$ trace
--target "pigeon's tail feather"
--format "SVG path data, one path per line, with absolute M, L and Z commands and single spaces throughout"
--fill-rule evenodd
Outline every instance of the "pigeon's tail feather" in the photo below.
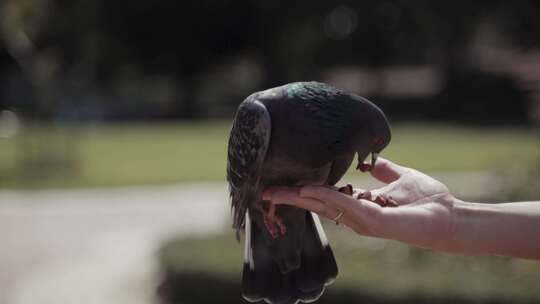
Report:
M 317 215 L 311 212 L 307 212 L 306 229 L 301 258 L 302 262 L 300 270 L 296 274 L 296 286 L 305 294 L 314 293 L 319 292 L 314 300 L 318 298 L 324 290 L 325 286 L 331 284 L 336 278 L 338 271 L 336 262 L 333 254 L 320 221 Z
M 301 264 L 299 269 L 283 274 L 280 270 L 276 262 L 267 251 L 261 232 L 257 226 L 250 223 L 249 215 L 246 216 L 246 245 L 242 284 L 242 294 L 247 301 L 254 302 L 264 300 L 268 303 L 277 304 L 292 304 L 300 302 L 311 302 L 317 300 L 323 293 L 326 285 L 332 284 L 338 273 L 336 262 L 318 217 L 314 213 L 306 212 L 306 228 L 301 255 Z

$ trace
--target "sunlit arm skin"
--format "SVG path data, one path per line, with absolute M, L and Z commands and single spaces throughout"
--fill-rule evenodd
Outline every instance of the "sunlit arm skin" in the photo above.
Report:
M 453 242 L 453 251 L 474 254 L 492 254 L 540 260 L 540 202 L 521 202 L 498 204 L 486 204 L 472 203 L 455 200 L 454 207 L 455 232 Z
M 395 240 L 429 249 L 472 255 L 499 255 L 540 260 L 540 201 L 497 204 L 487 204 L 466 202 L 455 198 L 444 184 L 419 171 L 401 166 L 380 158 L 370 174 L 387 185 L 381 188 L 369 191 L 357 189 L 352 196 L 337 191 L 333 188 L 320 186 L 306 186 L 299 188 L 270 188 L 265 191 L 264 198 L 275 204 L 287 204 L 310 210 L 329 219 L 334 219 L 342 212 L 338 222 L 345 224 L 359 234 Z M 398 207 L 381 207 L 381 198 L 392 201 Z

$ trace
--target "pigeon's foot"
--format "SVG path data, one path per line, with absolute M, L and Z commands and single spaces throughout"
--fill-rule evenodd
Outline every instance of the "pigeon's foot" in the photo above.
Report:
M 347 184 L 346 186 L 341 187 L 337 189 L 338 191 L 347 195 L 352 196 L 354 192 L 353 188 L 351 184 Z
M 368 200 L 377 204 L 383 207 L 397 207 L 399 206 L 397 202 L 390 196 L 387 197 L 382 195 L 377 195 L 373 196 L 371 192 L 372 191 L 366 191 L 358 194 L 356 198 L 359 199 L 363 199 Z
M 277 238 L 279 234 L 280 235 L 285 235 L 286 231 L 286 227 L 282 219 L 275 214 L 276 205 L 269 203 L 268 202 L 266 210 L 263 205 L 259 205 L 259 211 L 263 214 L 263 218 L 265 226 L 267 230 L 273 238 Z

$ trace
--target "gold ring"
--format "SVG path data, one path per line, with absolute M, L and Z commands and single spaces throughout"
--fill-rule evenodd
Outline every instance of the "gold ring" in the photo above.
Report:
M 336 225 L 340 225 L 339 224 L 338 220 L 343 216 L 344 212 L 340 210 L 339 211 L 338 209 L 339 213 L 333 220 L 336 224 Z

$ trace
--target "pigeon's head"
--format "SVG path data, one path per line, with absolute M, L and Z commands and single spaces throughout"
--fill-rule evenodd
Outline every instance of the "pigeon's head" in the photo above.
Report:
M 370 171 L 374 166 L 378 156 L 385 147 L 390 143 L 391 137 L 390 127 L 387 119 L 383 111 L 374 104 L 366 100 L 364 112 L 362 110 L 362 119 L 368 122 L 366 129 L 360 134 L 361 138 L 357 140 L 357 146 L 356 150 L 358 154 L 358 162 L 357 169 L 364 171 Z M 366 164 L 365 161 L 369 155 L 371 153 L 371 161 Z

